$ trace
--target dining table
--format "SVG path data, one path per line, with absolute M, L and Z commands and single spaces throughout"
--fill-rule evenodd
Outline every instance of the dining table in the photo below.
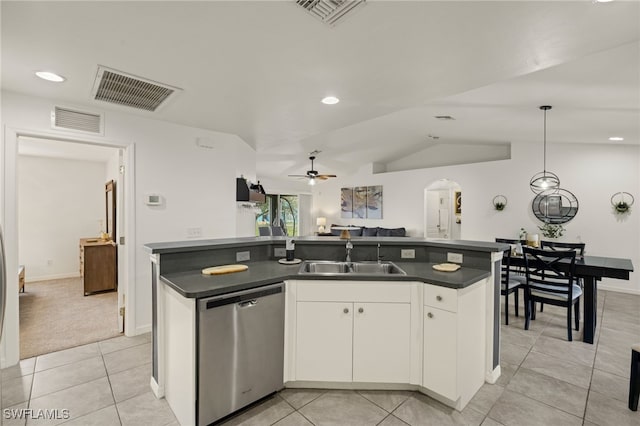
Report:
M 583 279 L 584 317 L 584 324 L 583 341 L 587 343 L 593 344 L 597 320 L 597 282 L 604 278 L 612 278 L 616 279 L 629 280 L 630 273 L 634 271 L 632 261 L 629 259 L 597 256 L 576 256 L 575 263 L 575 276 Z M 523 256 L 511 256 L 511 266 L 525 269 L 525 260 Z M 558 262 L 556 265 L 558 269 L 565 271 L 569 269 L 569 262 Z

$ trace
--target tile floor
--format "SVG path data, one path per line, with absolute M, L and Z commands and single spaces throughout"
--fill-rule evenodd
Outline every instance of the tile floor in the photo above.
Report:
M 457 412 L 417 392 L 399 391 L 330 391 L 310 389 L 288 389 L 228 420 L 225 425 L 380 425 L 384 426 L 405 425 L 540 425 L 549 426 L 562 425 L 609 426 L 640 425 L 640 412 L 631 412 L 627 407 L 630 345 L 640 340 L 640 296 L 600 291 L 598 303 L 598 325 L 595 345 L 581 343 L 581 332 L 574 333 L 574 342 L 566 342 L 565 311 L 548 305 L 528 331 L 523 330 L 523 317 L 510 317 L 510 326 L 502 326 L 501 377 L 495 385 L 485 384 L 463 412 Z M 69 408 L 71 416 L 68 425 L 178 425 L 165 400 L 157 400 L 149 390 L 150 362 L 149 334 L 133 338 L 121 337 L 21 361 L 20 365 L 3 370 L 3 401 L 6 408 Z M 39 420 L 26 422 L 27 425 L 53 424 Z M 5 420 L 5 425 L 26 423 Z

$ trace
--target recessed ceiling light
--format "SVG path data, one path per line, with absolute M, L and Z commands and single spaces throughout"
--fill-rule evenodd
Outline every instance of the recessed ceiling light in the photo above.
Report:
M 625 139 L 622 137 L 609 137 L 609 140 L 612 141 L 622 141 Z
M 336 97 L 332 96 L 328 96 L 324 98 L 320 101 L 324 104 L 331 105 L 337 104 L 340 100 Z
M 53 82 L 61 82 L 65 81 L 65 78 L 59 75 L 52 72 L 44 71 L 37 71 L 39 72 L 35 72 L 36 76 L 37 76 L 42 79 Z

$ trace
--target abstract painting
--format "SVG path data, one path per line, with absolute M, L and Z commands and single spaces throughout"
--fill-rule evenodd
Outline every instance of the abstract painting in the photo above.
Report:
M 367 196 L 367 187 L 355 187 L 353 193 L 353 218 L 366 218 Z
M 353 188 L 341 188 L 341 218 L 353 218 Z
M 367 219 L 382 219 L 382 197 L 383 193 L 381 184 L 380 186 L 371 186 L 367 187 L 366 215 Z

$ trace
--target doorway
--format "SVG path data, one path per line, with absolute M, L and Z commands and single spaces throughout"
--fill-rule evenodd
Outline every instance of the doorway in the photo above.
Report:
M 462 220 L 462 190 L 460 185 L 456 182 L 446 179 L 440 179 L 430 184 L 425 190 L 424 202 L 425 214 L 425 237 L 443 239 L 456 240 L 461 238 Z
M 117 311 L 123 313 L 125 335 L 135 335 L 135 293 L 129 292 L 129 286 L 133 281 L 134 271 L 134 252 L 135 240 L 133 232 L 135 219 L 134 200 L 134 177 L 135 153 L 133 144 L 122 144 L 93 136 L 79 137 L 23 130 L 7 127 L 5 131 L 4 146 L 4 155 L 1 163 L 4 185 L 0 186 L 2 208 L 1 223 L 5 236 L 7 271 L 19 271 L 19 261 L 18 200 L 19 196 L 18 181 L 18 156 L 19 142 L 21 138 L 37 138 L 65 143 L 69 146 L 100 146 L 121 151 L 124 168 L 119 168 L 121 184 L 118 193 L 118 199 L 122 207 L 118 213 L 118 274 Z M 1 345 L 2 365 L 14 365 L 20 358 L 20 335 L 19 312 L 18 274 L 8 273 L 7 278 L 7 304 L 4 328 L 5 335 Z M 125 170 L 129 171 L 127 178 L 121 173 Z M 125 235 L 128 236 L 126 245 L 123 244 Z M 26 283 L 26 291 L 29 291 L 29 283 Z M 101 193 L 104 198 L 104 185 Z M 117 326 L 122 330 L 122 324 Z

